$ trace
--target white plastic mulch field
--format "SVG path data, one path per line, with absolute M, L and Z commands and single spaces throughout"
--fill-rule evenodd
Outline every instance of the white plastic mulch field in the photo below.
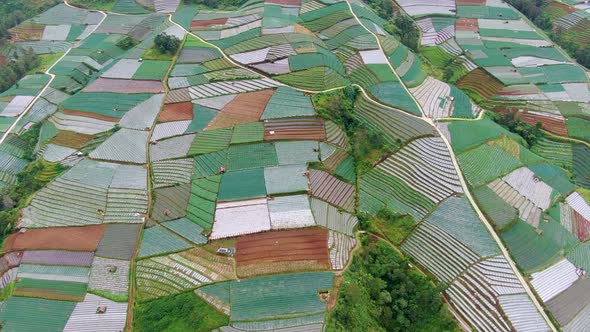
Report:
M 267 231 L 271 229 L 271 224 L 267 201 L 267 198 L 251 200 L 223 203 L 217 205 L 215 213 L 215 219 L 210 237 L 212 240 L 259 232 L 263 231 Z

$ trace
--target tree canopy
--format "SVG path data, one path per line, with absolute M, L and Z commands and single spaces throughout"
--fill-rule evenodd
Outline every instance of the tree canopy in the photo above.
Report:
M 350 267 L 344 274 L 344 280 L 340 289 L 336 306 L 329 315 L 327 326 L 328 331 L 458 331 L 456 324 L 444 306 L 438 289 L 433 286 L 428 278 L 420 274 L 408 265 L 407 261 L 384 241 L 372 241 L 366 234 L 363 240 L 364 246 L 360 253 L 356 254 Z
M 39 66 L 40 62 L 39 57 L 35 54 L 31 48 L 19 52 L 15 51 L 14 54 L 14 58 L 4 64 L 0 64 L 0 92 L 6 91 L 8 89 L 12 86 L 30 70 Z
M 181 41 L 177 37 L 169 35 L 165 33 L 160 33 L 162 34 L 157 35 L 154 41 L 157 49 L 161 51 L 160 52 L 168 54 L 175 54 L 181 45 Z

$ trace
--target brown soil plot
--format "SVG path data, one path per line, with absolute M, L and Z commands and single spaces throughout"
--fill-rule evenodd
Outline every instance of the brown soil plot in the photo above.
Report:
M 244 276 L 302 270 L 330 269 L 329 253 L 327 244 L 328 230 L 319 228 L 281 231 L 275 231 L 239 237 L 236 244 L 236 260 L 239 275 Z

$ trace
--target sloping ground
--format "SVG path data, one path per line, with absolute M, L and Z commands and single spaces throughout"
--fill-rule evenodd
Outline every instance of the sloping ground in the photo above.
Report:
M 534 228 L 520 220 L 507 231 L 500 234 L 521 268 L 526 271 L 533 271 L 553 263 L 559 257 L 560 249 L 559 245 L 547 237 L 539 237 Z
M 353 231 L 358 221 L 357 217 L 351 214 L 341 211 L 336 207 L 318 199 L 312 198 L 311 201 L 311 208 L 317 224 L 325 227 L 331 230 L 343 233 L 349 236 L 353 236 Z
M 239 125 L 258 121 L 261 117 L 268 103 L 274 92 L 275 91 L 270 89 L 260 91 L 240 94 L 224 107 L 218 115 L 211 121 L 207 127 L 207 129 L 216 129 Z
M 531 283 L 535 290 L 539 295 L 543 302 L 547 302 L 571 286 L 579 277 L 577 273 L 577 268 L 570 262 L 566 259 L 562 259 L 562 260 L 544 270 L 531 275 Z
M 375 214 L 384 208 L 389 208 L 404 213 L 412 215 L 416 220 L 420 220 L 426 215 L 436 206 L 430 199 L 413 189 L 397 178 L 392 176 L 377 168 L 374 168 L 360 178 L 359 183 L 360 192 L 359 195 L 359 205 L 361 211 Z
M 446 291 L 451 300 L 451 304 L 456 308 L 461 316 L 471 325 L 480 330 L 511 331 L 511 325 L 520 330 L 543 331 L 547 330 L 544 320 L 536 310 L 528 296 L 524 293 L 524 289 L 504 258 L 500 256 L 496 256 L 483 261 L 471 267 L 452 283 Z
M 333 274 L 325 272 L 311 273 L 280 275 L 243 280 L 239 282 L 232 282 L 230 287 L 231 309 L 231 321 L 247 320 L 283 319 L 315 313 L 324 312 L 326 304 L 320 301 L 317 291 L 332 289 Z
M 139 258 L 155 256 L 171 252 L 176 252 L 190 248 L 190 244 L 186 242 L 179 237 L 166 230 L 166 229 L 160 226 L 155 226 L 144 230 L 139 251 L 137 255 Z
M 437 226 L 428 223 L 424 223 L 417 227 L 412 233 L 403 243 L 401 248 L 417 260 L 422 265 L 430 271 L 440 280 L 444 282 L 449 282 L 461 274 L 463 270 L 478 261 L 481 257 L 465 245 Z
M 355 190 L 353 186 L 338 179 L 328 173 L 319 170 L 311 169 L 309 172 L 311 191 L 312 196 L 319 198 L 348 211 L 353 211 L 355 203 L 354 192 Z
M 210 237 L 210 239 L 217 239 L 224 238 L 270 230 L 271 227 L 270 217 L 266 198 L 243 201 L 223 203 L 217 204 L 215 212 L 215 219 Z
M 35 330 L 48 330 L 61 331 L 67 323 L 68 319 L 75 308 L 76 302 L 60 301 L 20 297 L 10 297 L 4 304 L 4 308 L 0 313 L 0 317 L 4 323 L 3 328 L 16 331 Z M 35 311 L 35 315 L 30 314 Z
M 171 221 L 162 223 L 161 225 L 179 235 L 185 239 L 195 244 L 205 244 L 207 241 L 207 237 L 203 235 L 204 231 L 203 227 L 200 226 L 192 222 L 186 218 L 183 218 Z
M 426 138 L 413 141 L 408 145 L 392 155 L 377 166 L 378 169 L 401 180 L 407 185 L 436 203 L 437 203 L 454 193 L 462 193 L 463 191 L 446 146 L 440 138 Z
M 125 322 L 127 311 L 127 303 L 117 303 L 93 294 L 86 294 L 84 301 L 77 304 L 68 320 L 64 330 L 69 332 L 88 331 L 110 331 L 123 329 Z M 107 307 L 106 313 L 98 313 L 97 308 L 103 306 Z
M 589 295 L 590 291 L 590 280 L 583 278 L 578 280 L 570 287 L 549 301 L 547 304 L 548 309 L 552 312 L 554 316 L 561 325 L 564 326 L 574 319 L 575 317 L 582 309 L 590 304 L 590 299 Z
M 140 233 L 141 225 L 108 224 L 102 238 L 96 250 L 96 255 L 101 257 L 127 260 L 131 258 L 136 246 L 137 239 Z
M 99 257 L 95 257 L 92 264 L 90 277 L 88 287 L 89 290 L 94 290 L 117 296 L 126 296 L 128 292 L 129 286 L 130 262 L 128 261 Z
M 517 168 L 524 166 L 519 160 L 505 150 L 498 144 L 492 141 L 481 145 L 474 149 L 469 150 L 463 153 L 458 156 L 458 161 L 464 175 L 471 186 L 475 187 L 486 184 L 499 177 L 507 174 Z M 493 163 L 496 167 L 490 167 Z
M 264 233 L 239 237 L 236 243 L 236 259 L 238 276 L 251 276 L 257 274 L 266 274 L 302 270 L 321 270 L 329 268 L 328 243 L 328 231 L 324 229 L 306 229 L 302 230 L 293 230 Z
M 187 217 L 188 219 L 206 229 L 210 229 L 214 221 L 215 205 L 217 198 L 221 176 L 213 176 L 192 181 L 191 194 L 187 211 Z
M 138 296 L 140 300 L 148 300 L 182 292 L 196 288 L 204 284 L 227 280 L 233 277 L 233 265 L 232 258 L 224 257 L 210 253 L 201 248 L 195 248 L 189 250 L 165 256 L 160 256 L 138 261 L 136 266 L 137 272 Z
M 486 229 L 477 216 L 466 198 L 462 197 L 461 198 L 453 196 L 442 202 L 436 210 L 432 212 L 424 222 L 437 226 L 461 242 L 469 247 L 478 254 L 483 257 L 494 255 L 499 253 L 499 249 Z
M 264 137 L 265 140 L 320 140 L 320 141 L 325 139 L 325 128 L 323 119 L 319 118 L 311 117 L 307 118 L 270 119 L 264 121 L 265 134 Z
M 401 111 L 390 109 L 374 104 L 363 96 L 359 96 L 355 108 L 355 113 L 360 121 L 365 124 L 370 128 L 376 130 L 384 135 L 387 142 L 395 146 L 397 139 L 405 141 L 415 138 L 434 135 L 434 132 L 431 126 L 423 120 L 409 115 Z
M 273 197 L 268 202 L 268 207 L 270 216 L 271 228 L 275 230 L 294 228 L 300 228 L 314 226 L 315 222 L 310 206 L 309 197 L 304 194 L 298 195 Z
M 8 237 L 4 245 L 3 250 L 5 252 L 20 250 L 47 249 L 56 249 L 80 251 L 94 251 L 97 247 L 105 231 L 106 227 L 101 224 L 96 226 L 60 228 L 35 229 L 22 233 L 16 233 Z

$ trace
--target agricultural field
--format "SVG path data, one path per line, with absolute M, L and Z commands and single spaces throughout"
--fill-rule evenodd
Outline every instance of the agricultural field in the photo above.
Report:
M 590 287 L 584 275 L 590 268 L 590 97 L 589 74 L 509 3 L 498 0 L 393 1 L 391 8 L 371 0 L 253 0 L 239 3 L 149 0 L 76 0 L 60 3 L 7 29 L 11 36 L 0 47 L 0 63 L 39 55 L 40 64 L 0 94 L 0 322 L 6 331 L 379 331 L 400 330 L 439 331 L 584 331 L 588 321 Z M 548 15 L 571 33 L 583 27 L 582 8 L 552 4 Z M 417 40 L 409 41 L 406 28 L 414 29 Z

